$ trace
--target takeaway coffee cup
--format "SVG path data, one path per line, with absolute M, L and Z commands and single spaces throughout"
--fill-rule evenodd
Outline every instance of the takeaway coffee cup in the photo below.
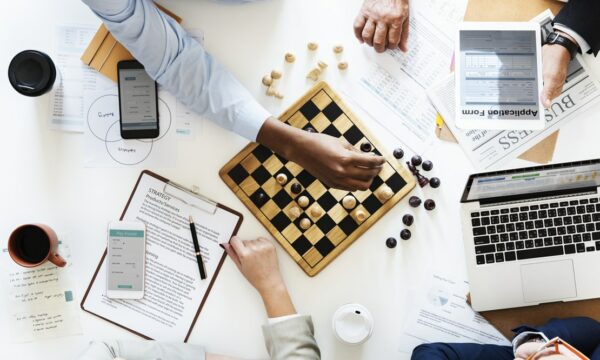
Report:
M 367 341 L 372 334 L 374 322 L 371 313 L 363 306 L 359 304 L 346 304 L 339 308 L 334 314 L 332 322 L 333 330 L 337 338 L 343 342 L 353 345 L 361 344 Z
M 27 224 L 19 227 L 13 231 L 8 240 L 8 252 L 12 259 L 18 264 L 24 267 L 35 267 L 49 261 L 59 267 L 65 267 L 66 261 L 57 253 L 58 245 L 58 239 L 56 234 L 49 226 L 42 224 Z
M 57 70 L 51 58 L 45 53 L 35 50 L 26 50 L 17 54 L 10 63 L 8 71 L 9 80 L 14 89 L 21 94 L 27 96 L 34 97 L 42 95 L 51 90 L 55 82 L 57 75 Z

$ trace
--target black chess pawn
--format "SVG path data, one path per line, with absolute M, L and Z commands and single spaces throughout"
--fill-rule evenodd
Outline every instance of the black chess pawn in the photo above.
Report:
M 256 199 L 257 206 L 260 207 L 266 202 L 267 198 L 265 194 L 261 191 L 255 195 Z
M 400 237 L 404 240 L 408 240 L 410 239 L 412 234 L 411 234 L 410 230 L 406 229 L 403 229 L 400 233 Z
M 427 160 L 422 163 L 422 169 L 425 171 L 431 171 L 433 168 L 433 163 L 429 160 Z
M 305 130 L 306 131 L 310 133 L 315 133 L 316 131 L 315 129 L 309 126 L 310 127 L 306 127 Z
M 424 187 L 429 183 L 429 179 L 421 174 L 420 173 L 416 166 L 412 164 L 413 163 L 406 161 L 407 167 L 408 167 L 412 174 L 416 177 L 420 187 Z
M 393 150 L 393 156 L 397 159 L 402 159 L 404 155 L 404 151 L 400 148 L 395 148 L 397 149 Z
M 439 187 L 441 183 L 440 179 L 436 177 L 432 177 L 430 180 L 430 186 L 433 188 L 437 188 Z
M 428 199 L 424 201 L 424 206 L 426 210 L 431 211 L 435 209 L 436 205 L 433 199 Z
M 415 155 L 411 158 L 411 162 L 414 166 L 418 166 L 422 164 L 422 159 L 419 155 Z
M 414 217 L 410 214 L 405 214 L 402 219 L 403 224 L 407 226 L 411 226 L 414 222 Z
M 362 142 L 360 146 L 360 150 L 363 152 L 371 152 L 372 148 L 372 147 L 371 143 L 367 142 Z
M 411 196 L 409 199 L 409 205 L 415 208 L 421 205 L 421 199 L 419 197 L 415 196 Z
M 391 237 L 386 240 L 386 246 L 389 248 L 395 248 L 397 244 L 397 240 L 395 238 Z
M 291 192 L 294 194 L 299 194 L 302 190 L 302 186 L 298 183 L 293 183 L 291 186 Z

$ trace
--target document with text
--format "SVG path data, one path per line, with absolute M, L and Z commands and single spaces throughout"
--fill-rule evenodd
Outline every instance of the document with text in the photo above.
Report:
M 186 341 L 191 329 L 211 287 L 220 266 L 225 251 L 218 244 L 229 241 L 239 225 L 240 218 L 238 214 L 218 206 L 209 204 L 192 194 L 170 186 L 169 183 L 147 173 L 143 173 L 124 215 L 123 221 L 145 222 L 147 230 L 146 251 L 145 290 L 143 299 L 139 300 L 110 299 L 106 295 L 106 261 L 105 256 L 82 302 L 83 309 L 142 336 L 159 341 Z M 208 278 L 201 281 L 188 220 L 190 214 L 194 219 L 197 230 L 198 239 Z M 200 202 L 207 205 L 203 207 L 195 205 Z
M 545 138 L 571 120 L 576 118 L 591 106 L 597 105 L 600 100 L 600 87 L 586 67 L 583 58 L 579 55 L 569 63 L 567 78 L 562 92 L 545 111 L 545 128 L 539 131 L 523 130 L 506 130 L 502 131 L 477 129 L 466 130 L 458 128 L 455 123 L 455 96 L 454 73 L 448 76 L 438 83 L 428 89 L 428 95 L 433 105 L 443 118 L 457 140 L 477 170 L 488 170 L 497 168 L 507 161 L 514 159 L 531 147 Z M 548 9 L 533 20 L 541 24 L 543 39 L 552 29 L 552 14 Z

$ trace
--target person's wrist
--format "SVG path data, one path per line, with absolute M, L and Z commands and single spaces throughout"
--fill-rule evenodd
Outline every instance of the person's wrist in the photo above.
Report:
M 257 138 L 258 142 L 264 145 L 285 158 L 292 161 L 297 157 L 301 150 L 302 144 L 305 140 L 306 132 L 283 123 L 274 117 L 270 117 L 265 122 Z

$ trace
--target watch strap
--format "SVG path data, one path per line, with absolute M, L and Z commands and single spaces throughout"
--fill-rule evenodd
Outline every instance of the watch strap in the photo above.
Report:
M 578 45 L 573 41 L 566 37 L 556 32 L 552 32 L 547 36 L 546 41 L 547 44 L 559 45 L 565 47 L 568 51 L 572 60 L 577 53 L 579 49 Z

